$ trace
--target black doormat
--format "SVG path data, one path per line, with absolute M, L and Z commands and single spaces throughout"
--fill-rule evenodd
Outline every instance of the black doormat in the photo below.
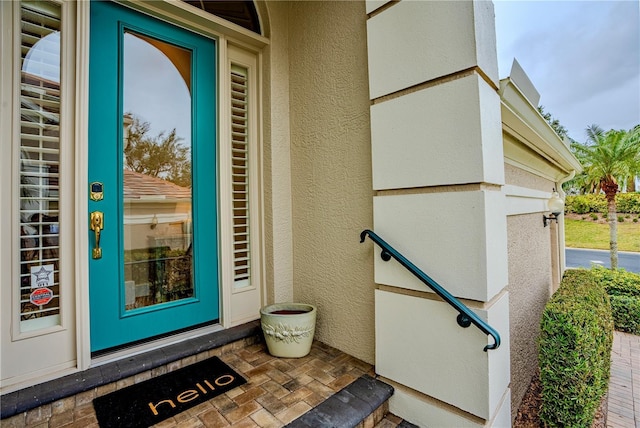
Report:
M 118 390 L 93 400 L 96 415 L 101 428 L 109 428 L 148 427 L 164 420 L 245 383 L 247 381 L 218 358 L 214 357 L 208 359 L 143 382 Z

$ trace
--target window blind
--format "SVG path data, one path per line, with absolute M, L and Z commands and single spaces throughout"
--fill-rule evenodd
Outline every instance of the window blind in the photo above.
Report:
M 25 321 L 60 314 L 59 241 L 60 120 L 60 51 L 61 11 L 58 3 L 43 1 L 22 1 L 21 6 L 21 49 L 20 120 L 19 186 L 20 258 L 20 320 Z
M 243 288 L 251 285 L 250 207 L 249 196 L 249 175 L 248 118 L 248 82 L 247 69 L 234 65 L 231 69 L 231 152 L 233 237 L 233 260 L 234 288 Z

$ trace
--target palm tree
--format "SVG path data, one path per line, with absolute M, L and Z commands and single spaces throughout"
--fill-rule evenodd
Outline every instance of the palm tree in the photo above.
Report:
M 576 155 L 584 167 L 585 187 L 596 193 L 602 191 L 605 195 L 607 201 L 610 235 L 611 269 L 617 269 L 618 261 L 617 238 L 617 210 L 615 198 L 619 188 L 618 183 L 627 179 L 640 157 L 640 133 L 637 128 L 630 131 L 618 130 L 603 131 L 598 125 L 592 125 L 586 129 L 587 137 L 586 144 L 574 144 L 573 148 Z

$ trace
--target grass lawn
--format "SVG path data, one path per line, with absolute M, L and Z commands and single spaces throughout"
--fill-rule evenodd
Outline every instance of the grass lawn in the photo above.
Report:
M 587 248 L 609 250 L 609 227 L 608 223 L 598 223 L 586 220 L 576 220 L 565 218 L 565 237 L 566 247 L 577 248 Z M 619 251 L 625 251 L 640 252 L 640 222 L 636 223 L 626 221 L 622 223 L 618 223 L 618 232 L 617 234 Z

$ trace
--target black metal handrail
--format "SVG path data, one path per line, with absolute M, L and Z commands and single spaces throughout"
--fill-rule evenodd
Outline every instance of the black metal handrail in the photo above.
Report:
M 435 281 L 412 263 L 376 234 L 372 231 L 367 229 L 360 233 L 360 242 L 363 243 L 368 235 L 376 244 L 382 248 L 381 257 L 383 261 L 389 261 L 392 257 L 430 288 L 446 302 L 458 311 L 457 322 L 461 327 L 465 328 L 473 324 L 484 333 L 493 337 L 494 343 L 484 347 L 485 352 L 490 349 L 497 349 L 501 342 L 499 333 L 481 319 L 465 305 L 452 295 Z

